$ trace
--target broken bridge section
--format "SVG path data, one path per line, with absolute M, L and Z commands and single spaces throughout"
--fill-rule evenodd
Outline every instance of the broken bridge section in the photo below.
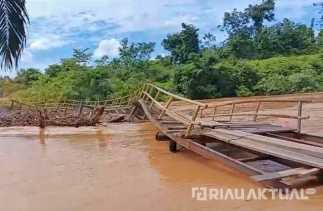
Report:
M 129 117 L 129 120 L 137 114 L 150 120 L 160 131 L 156 138 L 169 141 L 169 148 L 171 152 L 176 152 L 183 148 L 190 150 L 209 159 L 215 159 L 244 172 L 253 179 L 267 186 L 282 188 L 296 187 L 301 185 L 320 183 L 322 178 L 323 160 L 323 138 L 302 133 L 302 120 L 311 118 L 303 113 L 303 104 L 311 102 L 302 100 L 273 100 L 264 99 L 249 101 L 237 101 L 212 105 L 178 96 L 152 84 L 146 84 L 139 95 L 136 105 Z M 291 128 L 274 123 L 277 118 L 295 121 L 295 128 Z M 281 111 L 270 109 L 270 103 L 278 103 L 283 107 L 290 108 L 286 114 Z
M 47 126 L 71 126 L 75 127 L 84 126 L 94 126 L 106 122 L 112 122 L 123 121 L 133 106 L 133 99 L 129 96 L 123 96 L 125 97 L 113 98 L 101 101 L 77 100 L 72 100 L 60 102 L 23 102 L 15 100 L 10 100 L 10 104 L 7 112 L 7 117 L 2 119 L 3 126 L 39 126 L 43 128 Z

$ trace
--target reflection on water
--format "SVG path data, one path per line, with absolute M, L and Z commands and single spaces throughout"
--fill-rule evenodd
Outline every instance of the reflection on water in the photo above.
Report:
M 191 187 L 208 185 L 214 187 L 225 188 L 234 187 L 249 188 L 260 187 L 245 176 L 225 166 L 218 162 L 207 160 L 187 151 L 174 154 L 169 152 L 166 142 L 158 142 L 154 140 L 156 130 L 149 123 L 145 124 L 114 124 L 104 128 L 47 128 L 43 130 L 35 128 L 0 129 L 0 210 L 9 211 L 21 210 L 25 211 L 90 210 L 181 210 L 282 210 L 290 209 L 305 210 L 319 210 L 323 204 L 323 194 L 319 188 L 319 193 L 309 201 L 219 201 L 199 202 L 191 199 Z

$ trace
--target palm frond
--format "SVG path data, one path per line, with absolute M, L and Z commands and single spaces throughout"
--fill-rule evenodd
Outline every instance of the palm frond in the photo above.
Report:
M 0 67 L 6 69 L 10 69 L 18 66 L 18 62 L 21 56 L 22 52 L 26 45 L 26 35 L 27 33 L 26 26 L 29 22 L 29 20 L 25 5 L 25 0 L 0 0 L 0 59 Z

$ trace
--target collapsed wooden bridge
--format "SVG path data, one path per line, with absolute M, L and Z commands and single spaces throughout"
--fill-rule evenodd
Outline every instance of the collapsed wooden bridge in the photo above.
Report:
M 41 124 L 48 125 L 62 125 L 67 118 L 71 118 L 69 126 L 93 125 L 102 122 L 102 115 L 114 113 L 123 115 L 122 120 L 132 121 L 138 119 L 148 119 L 161 131 L 156 135 L 157 139 L 169 141 L 169 148 L 171 152 L 176 152 L 183 147 L 206 158 L 221 161 L 248 174 L 253 179 L 269 186 L 282 188 L 293 187 L 311 182 L 318 182 L 322 179 L 323 159 L 323 138 L 302 133 L 302 120 L 311 118 L 303 114 L 303 104 L 311 101 L 299 100 L 252 100 L 213 104 L 209 104 L 191 100 L 171 93 L 150 83 L 144 85 L 141 90 L 136 91 L 134 95 L 102 101 L 71 101 L 60 103 L 31 104 L 12 101 L 11 106 L 19 108 L 26 106 L 38 111 Z M 295 114 L 286 114 L 270 109 L 272 103 L 288 104 L 295 110 Z M 296 122 L 296 128 L 291 128 L 275 124 L 276 118 L 292 120 Z
M 165 139 L 169 141 L 169 150 L 176 153 L 180 148 L 185 148 L 210 159 L 220 160 L 230 166 L 238 169 L 248 174 L 253 179 L 269 186 L 282 188 L 293 187 L 311 182 L 320 182 L 323 165 L 323 138 L 302 133 L 302 121 L 311 117 L 303 115 L 303 104 L 311 101 L 297 100 L 272 100 L 240 101 L 211 105 L 181 97 L 164 90 L 152 84 L 146 84 L 138 97 L 137 103 L 130 115 L 130 119 L 136 114 L 143 115 L 153 123 L 160 131 L 157 136 L 158 139 Z M 265 109 L 269 104 L 276 103 L 295 105 L 295 115 L 276 113 L 269 109 Z M 263 121 L 268 119 L 273 120 L 276 118 L 290 119 L 296 122 L 296 128 L 290 128 Z
M 7 118 L 11 121 L 8 126 L 39 126 L 43 128 L 47 126 L 93 126 L 103 121 L 112 122 L 115 120 L 122 121 L 126 116 L 126 114 L 130 112 L 133 103 L 128 95 L 123 97 L 113 98 L 101 101 L 77 100 L 72 100 L 60 102 L 28 102 L 24 101 L 10 100 L 9 110 L 16 112 Z

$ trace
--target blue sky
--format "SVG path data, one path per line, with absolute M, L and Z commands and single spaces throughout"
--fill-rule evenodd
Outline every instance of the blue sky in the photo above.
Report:
M 160 45 L 161 40 L 168 34 L 179 30 L 181 22 L 191 23 L 200 28 L 200 34 L 208 32 L 216 34 L 218 42 L 225 38 L 225 34 L 218 31 L 216 26 L 221 24 L 224 11 L 230 11 L 235 8 L 242 9 L 251 4 L 261 2 L 257 0 L 26 0 L 31 22 L 28 31 L 28 44 L 20 63 L 20 67 L 34 67 L 43 69 L 50 64 L 57 63 L 61 58 L 65 58 L 71 56 L 73 48 L 90 48 L 96 58 L 106 55 L 113 57 L 118 55 L 118 51 L 119 43 L 122 38 L 128 37 L 130 41 L 134 42 L 145 41 L 151 41 L 156 42 L 156 53 L 165 53 Z M 312 5 L 315 0 L 277 0 L 276 17 L 276 21 L 280 21 L 284 17 L 289 18 L 297 22 L 309 24 L 311 19 L 315 13 Z

